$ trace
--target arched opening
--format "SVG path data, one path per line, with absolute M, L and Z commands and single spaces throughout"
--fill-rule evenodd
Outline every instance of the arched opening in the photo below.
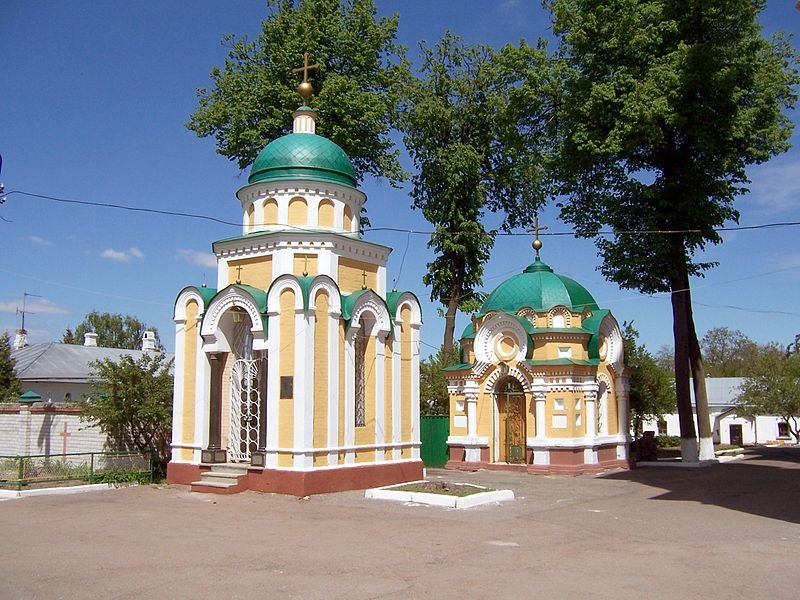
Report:
M 307 203 L 305 199 L 300 197 L 296 197 L 289 200 L 288 211 L 288 224 L 296 226 L 306 226 L 308 223 L 308 216 Z
M 234 306 L 228 312 L 225 319 L 231 354 L 231 364 L 228 377 L 229 387 L 228 453 L 231 461 L 242 462 L 250 461 L 252 454 L 263 446 L 265 431 L 266 361 L 262 353 L 253 351 L 252 321 L 249 314 L 240 307 Z
M 375 319 L 370 314 L 362 314 L 360 321 L 360 326 L 355 335 L 354 342 L 354 423 L 355 427 L 364 427 L 367 423 L 367 401 L 368 391 L 367 387 L 369 375 L 372 371 L 374 359 L 368 355 L 369 339 L 375 324 Z
M 494 392 L 498 417 L 496 432 L 497 448 L 497 462 L 513 464 L 526 464 L 526 426 L 525 395 L 522 385 L 516 378 L 509 376 L 499 380 L 495 386 Z
M 320 201 L 318 208 L 318 225 L 322 227 L 334 227 L 334 205 L 332 201 L 328 199 L 324 199 Z
M 278 223 L 278 202 L 274 199 L 271 198 L 264 201 L 263 208 L 263 225 L 274 225 Z

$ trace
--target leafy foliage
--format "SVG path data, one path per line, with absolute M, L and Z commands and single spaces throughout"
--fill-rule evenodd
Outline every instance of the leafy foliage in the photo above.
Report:
M 676 405 L 671 373 L 659 366 L 655 359 L 644 346 L 638 344 L 638 332 L 631 323 L 624 323 L 623 327 L 624 347 L 624 355 L 627 364 L 632 371 L 629 396 L 632 421 L 635 437 L 639 437 L 644 422 L 674 412 Z
M 117 449 L 134 449 L 141 452 L 152 452 L 157 472 L 164 474 L 170 455 L 173 379 L 170 371 L 172 360 L 167 361 L 163 354 L 145 354 L 138 361 L 125 354 L 117 364 L 109 359 L 94 362 L 92 366 L 99 380 L 94 386 L 92 397 L 84 400 L 82 404 L 82 419 L 99 426 L 108 437 Z
M 447 350 L 443 346 L 435 355 L 431 355 L 420 361 L 420 414 L 424 416 L 433 415 L 449 415 L 449 395 L 447 389 L 447 381 L 442 372 L 444 368 L 459 362 L 459 348 L 455 346 Z
M 714 264 L 693 259 L 697 252 L 722 241 L 715 228 L 739 217 L 733 200 L 747 189 L 746 167 L 786 150 L 793 125 L 784 111 L 794 105 L 798 58 L 785 38 L 764 39 L 757 18 L 765 3 L 752 0 L 552 0 L 548 4 L 554 15 L 553 31 L 560 41 L 556 70 L 564 77 L 564 90 L 557 103 L 559 152 L 553 164 L 564 200 L 561 216 L 575 225 L 578 236 L 594 237 L 603 260 L 601 272 L 619 285 L 646 293 L 671 292 L 675 338 L 676 393 L 683 437 L 694 437 L 694 424 L 689 397 L 689 380 L 704 381 L 703 365 L 691 309 L 690 277 L 700 275 Z M 701 438 L 711 438 L 703 385 L 695 388 Z M 611 226 L 616 233 L 610 238 L 597 236 L 602 226 Z
M 738 330 L 732 330 L 726 327 L 715 327 L 706 332 L 701 341 L 705 363 L 709 375 L 717 377 L 740 377 L 749 374 L 753 362 L 760 351 L 759 345 L 748 338 L 745 334 Z
M 311 77 L 316 93 L 310 101 L 318 112 L 318 128 L 324 135 L 342 147 L 349 156 L 359 179 L 368 174 L 386 178 L 394 185 L 405 178 L 389 135 L 397 101 L 397 83 L 401 80 L 405 64 L 401 49 L 395 45 L 398 17 L 377 19 L 374 0 L 266 0 L 269 13 L 263 22 L 261 32 L 255 41 L 228 35 L 222 41 L 230 48 L 224 67 L 211 70 L 212 87 L 197 89 L 198 106 L 186 126 L 200 137 L 214 136 L 218 153 L 236 162 L 242 170 L 252 163 L 265 144 L 291 131 L 291 114 L 298 107 L 297 76 L 292 70 L 301 66 L 304 52 L 320 67 Z
M 16 402 L 19 398 L 21 394 L 21 385 L 15 374 L 15 365 L 14 360 L 11 355 L 11 343 L 9 333 L 3 333 L 0 337 L 0 402 Z
M 544 142 L 536 137 L 540 130 L 536 128 L 542 94 L 537 93 L 535 76 L 546 59 L 544 50 L 522 44 L 518 47 L 508 46 L 497 53 L 486 45 L 468 46 L 459 37 L 448 32 L 434 47 L 421 46 L 422 63 L 419 77 L 410 77 L 405 85 L 399 122 L 407 149 L 416 169 L 411 194 L 413 204 L 434 227 L 428 246 L 436 255 L 422 281 L 431 288 L 431 299 L 446 306 L 444 348 L 452 347 L 456 312 L 474 306 L 483 273 L 483 266 L 489 258 L 495 233 L 483 224 L 486 209 L 502 214 L 501 227 L 506 230 L 530 223 L 537 208 L 545 202 L 544 182 L 538 157 Z
M 62 342 L 66 344 L 84 344 L 86 333 L 92 332 L 98 334 L 97 342 L 99 346 L 110 348 L 130 349 L 135 350 L 141 349 L 143 336 L 146 331 L 155 332 L 157 349 L 163 352 L 164 348 L 159 339 L 157 329 L 144 323 L 134 316 L 108 313 L 100 313 L 92 310 L 74 330 L 66 329 Z
M 800 444 L 800 428 L 798 422 L 800 415 L 800 353 L 786 353 L 775 345 L 762 352 L 753 362 L 750 373 L 741 387 L 741 393 L 736 402 L 737 411 L 740 415 L 752 417 L 759 415 L 779 415 L 788 425 L 789 431 Z

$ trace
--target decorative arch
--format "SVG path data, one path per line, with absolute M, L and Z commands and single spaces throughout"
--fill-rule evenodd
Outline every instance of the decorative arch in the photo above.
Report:
M 314 299 L 319 291 L 324 291 L 328 294 L 329 300 L 329 312 L 332 314 L 341 314 L 341 297 L 339 288 L 335 281 L 330 277 L 326 275 L 317 275 L 309 287 L 308 295 L 310 299 L 310 305 L 314 305 Z
M 300 284 L 296 276 L 289 274 L 284 274 L 274 280 L 267 293 L 267 311 L 270 316 L 280 314 L 280 297 L 281 293 L 284 289 L 289 288 L 295 293 L 295 310 L 303 310 L 304 306 L 304 295 Z
M 399 322 L 402 320 L 401 315 L 404 307 L 410 308 L 411 314 L 411 325 L 422 325 L 422 319 L 421 305 L 417 297 L 411 292 L 406 291 L 391 299 L 390 308 L 392 308 L 395 322 Z
M 350 322 L 351 326 L 360 324 L 363 315 L 370 314 L 374 320 L 374 331 L 369 335 L 376 335 L 380 333 L 388 334 L 391 330 L 391 321 L 388 310 L 383 300 L 372 290 L 368 290 L 358 297 L 352 309 Z
M 482 393 L 490 394 L 494 393 L 496 385 L 500 380 L 507 377 L 511 377 L 515 379 L 521 384 L 522 388 L 525 393 L 531 393 L 533 382 L 528 378 L 527 374 L 520 370 L 514 366 L 503 364 L 495 367 L 485 379 L 483 385 Z
M 517 316 L 526 319 L 532 326 L 536 327 L 536 312 L 532 308 L 528 307 L 524 307 L 517 312 Z
M 205 302 L 201 294 L 196 287 L 191 286 L 183 289 L 179 294 L 176 300 L 174 308 L 174 321 L 182 321 L 186 319 L 186 307 L 188 302 L 192 300 L 197 302 L 199 310 L 198 315 L 202 315 L 205 311 Z
M 497 312 L 483 322 L 476 334 L 473 348 L 477 361 L 486 363 L 509 362 L 514 362 L 522 360 L 526 357 L 528 341 L 526 332 L 516 317 L 503 312 Z
M 254 225 L 254 205 L 251 203 L 249 203 L 245 212 L 245 226 L 247 231 L 251 231 Z
M 267 336 L 257 300 L 245 290 L 236 285 L 231 285 L 220 292 L 213 298 L 205 312 L 201 326 L 200 335 L 208 342 L 216 342 L 218 350 L 231 350 L 230 344 L 225 335 L 222 321 L 227 312 L 233 309 L 243 310 L 249 316 L 252 327 L 253 338 L 261 341 Z M 219 336 L 220 331 L 224 334 Z
M 564 306 L 556 306 L 549 311 L 547 317 L 548 327 L 555 328 L 567 328 L 571 327 L 571 321 L 572 315 L 568 308 Z
M 606 356 L 601 359 L 607 362 L 615 374 L 622 374 L 624 369 L 624 360 L 623 341 L 620 329 L 614 317 L 609 313 L 603 319 L 598 330 L 601 353 Z

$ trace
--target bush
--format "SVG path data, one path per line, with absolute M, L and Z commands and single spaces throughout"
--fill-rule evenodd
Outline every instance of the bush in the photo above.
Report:
M 681 438 L 678 436 L 660 435 L 655 437 L 657 447 L 662 448 L 666 448 L 681 447 Z
M 111 469 L 95 475 L 93 480 L 97 483 L 108 483 L 115 484 L 130 483 L 147 484 L 151 483 L 151 476 L 149 472 L 145 472 L 122 469 Z

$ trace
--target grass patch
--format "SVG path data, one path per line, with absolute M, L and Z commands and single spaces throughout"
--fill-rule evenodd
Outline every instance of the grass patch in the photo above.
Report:
M 481 487 L 468 484 L 451 483 L 443 481 L 428 481 L 424 482 L 419 482 L 390 487 L 391 491 L 401 491 L 431 493 L 445 495 L 463 497 L 490 491 L 496 491 L 492 488 Z

